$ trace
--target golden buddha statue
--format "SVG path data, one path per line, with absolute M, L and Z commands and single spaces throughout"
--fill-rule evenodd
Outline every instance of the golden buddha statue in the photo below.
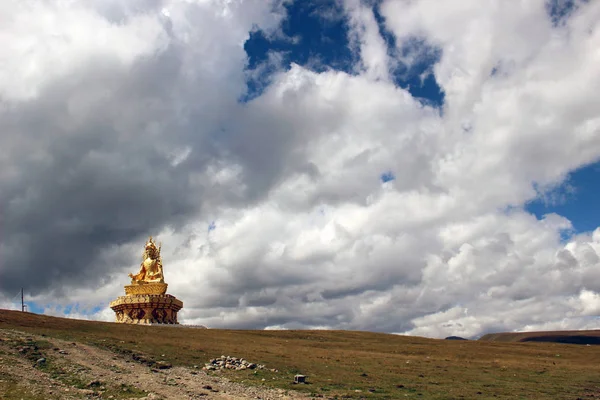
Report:
M 129 276 L 132 279 L 131 284 L 133 285 L 137 284 L 156 283 L 164 283 L 163 267 L 160 252 L 162 246 L 157 247 L 150 235 L 149 241 L 145 244 L 144 251 L 142 255 L 142 260 L 138 274 L 134 275 L 130 273 Z
M 177 313 L 183 306 L 182 301 L 171 295 L 166 293 L 168 285 L 164 282 L 163 267 L 161 256 L 161 244 L 157 247 L 151 236 L 145 244 L 139 271 L 137 274 L 128 274 L 131 279 L 131 284 L 125 286 L 125 296 L 121 296 L 110 303 L 111 309 L 115 312 L 116 322 L 135 324 L 177 324 Z

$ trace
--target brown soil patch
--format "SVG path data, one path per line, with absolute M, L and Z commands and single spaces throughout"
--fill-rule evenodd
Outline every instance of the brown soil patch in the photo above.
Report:
M 145 358 L 136 357 L 138 361 L 129 356 L 115 353 L 84 344 L 11 330 L 0 329 L 0 398 L 61 399 L 246 399 L 306 399 L 302 395 L 274 389 L 251 387 L 230 381 L 222 377 L 210 376 L 205 371 L 178 366 L 170 367 L 168 363 L 155 362 L 154 367 L 149 367 Z

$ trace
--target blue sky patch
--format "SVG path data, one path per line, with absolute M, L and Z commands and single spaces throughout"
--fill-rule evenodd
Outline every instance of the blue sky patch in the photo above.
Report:
M 600 197 L 600 162 L 579 169 L 572 172 L 567 180 L 559 187 L 542 197 L 534 200 L 526 205 L 525 209 L 540 219 L 546 214 L 553 213 L 563 216 L 571 221 L 575 231 L 579 233 L 592 231 L 600 225 L 600 207 L 598 207 L 598 200 Z
M 44 307 L 37 304 L 38 303 L 25 301 L 26 306 L 27 304 L 27 308 L 28 312 L 30 312 L 38 314 L 43 314 L 44 310 Z M 18 306 L 20 310 L 20 302 L 18 305 Z
M 565 24 L 571 14 L 578 8 L 580 3 L 586 3 L 590 0 L 547 0 L 546 5 L 546 9 L 549 16 L 554 26 L 559 26 Z
M 208 226 L 208 232 L 214 231 L 216 229 L 216 225 L 215 221 L 212 221 Z
M 358 58 L 350 49 L 348 37 L 349 27 L 347 18 L 343 12 L 342 7 L 334 0 L 326 1 L 295 1 L 286 5 L 287 17 L 282 23 L 281 29 L 284 36 L 269 37 L 263 30 L 254 30 L 244 45 L 245 50 L 248 56 L 248 71 L 256 70 L 269 63 L 270 54 L 277 53 L 281 59 L 281 66 L 285 71 L 294 63 L 318 72 L 324 71 L 329 68 L 350 73 Z M 260 95 L 268 84 L 270 76 L 279 69 L 267 67 L 259 76 L 249 74 L 247 95 L 242 101 L 247 101 Z
M 419 100 L 423 104 L 438 108 L 443 106 L 445 94 L 437 82 L 433 73 L 433 66 L 440 60 L 441 54 L 441 50 L 430 45 L 423 38 L 411 38 L 398 47 L 395 36 L 385 27 L 385 21 L 379 10 L 379 1 L 373 9 L 375 19 L 377 22 L 380 34 L 386 43 L 388 55 L 393 59 L 397 61 L 397 65 L 392 68 L 392 76 L 395 84 L 403 89 L 407 89 L 412 96 Z M 409 57 L 418 60 L 411 65 L 404 64 L 401 60 Z
M 390 171 L 386 171 L 388 172 L 385 172 L 380 175 L 380 179 L 382 183 L 386 183 L 395 180 L 395 175 Z
M 287 14 L 281 26 L 281 34 L 270 35 L 259 29 L 252 32 L 244 47 L 248 57 L 247 74 L 247 93 L 239 100 L 246 102 L 261 95 L 268 86 L 274 73 L 287 69 L 294 63 L 317 72 L 333 69 L 351 74 L 355 65 L 360 61 L 360 55 L 350 47 L 348 17 L 337 0 L 323 0 L 321 1 L 295 1 L 285 5 Z M 397 61 L 396 65 L 390 66 L 392 78 L 397 86 L 407 90 L 422 103 L 435 107 L 442 107 L 444 100 L 444 95 L 433 74 L 432 67 L 439 61 L 441 51 L 420 38 L 412 38 L 398 47 L 394 36 L 385 26 L 385 22 L 379 11 L 379 2 L 374 2 L 373 9 L 374 15 L 379 27 L 379 31 L 387 46 L 390 57 Z M 407 65 L 399 60 L 409 57 L 418 60 L 411 65 Z

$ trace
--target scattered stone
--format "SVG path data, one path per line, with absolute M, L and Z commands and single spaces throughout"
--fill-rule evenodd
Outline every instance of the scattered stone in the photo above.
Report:
M 87 385 L 87 387 L 97 387 L 101 386 L 102 383 L 98 380 L 91 380 Z
M 172 368 L 172 364 L 169 363 L 165 361 L 158 361 L 155 363 L 155 367 L 159 369 L 168 369 Z
M 41 365 L 45 364 L 46 362 L 46 358 L 42 358 L 44 357 L 40 358 L 36 361 L 36 364 Z
M 298 374 L 294 376 L 294 382 L 295 384 L 302 383 L 306 383 L 307 376 Z
M 261 369 L 265 369 L 265 366 L 258 364 L 249 362 L 243 358 L 240 358 L 222 355 L 221 357 L 215 359 L 211 359 L 202 369 L 208 371 L 223 370 L 227 369 L 232 370 Z M 271 369 L 270 372 L 279 372 L 275 369 Z

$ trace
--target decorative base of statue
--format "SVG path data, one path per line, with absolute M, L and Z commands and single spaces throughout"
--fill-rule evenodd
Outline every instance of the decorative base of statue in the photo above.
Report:
M 183 303 L 178 299 L 171 295 L 167 294 L 127 294 L 129 295 L 119 297 L 110 303 L 110 307 L 115 311 L 116 317 L 116 322 L 120 323 L 139 324 L 178 324 L 177 317 L 178 311 L 183 307 Z
M 116 313 L 116 322 L 134 324 L 178 324 L 177 313 L 183 306 L 183 302 L 166 292 L 168 286 L 164 281 L 162 263 L 160 255 L 160 245 L 157 249 L 151 237 L 146 244 L 140 267 L 140 271 L 137 275 L 129 274 L 132 284 L 124 286 L 126 295 L 122 296 L 111 302 L 109 306 Z

